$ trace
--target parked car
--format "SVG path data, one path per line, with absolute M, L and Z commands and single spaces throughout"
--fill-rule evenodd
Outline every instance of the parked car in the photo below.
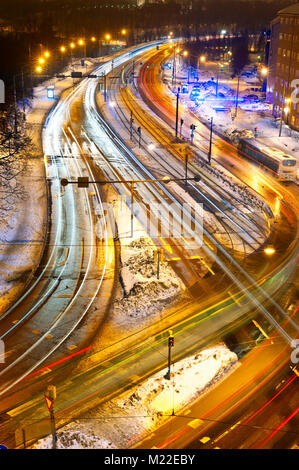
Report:
M 255 101 L 259 101 L 259 99 L 258 95 L 254 94 L 247 94 L 249 95 L 245 95 L 243 98 L 248 101 L 254 102 Z

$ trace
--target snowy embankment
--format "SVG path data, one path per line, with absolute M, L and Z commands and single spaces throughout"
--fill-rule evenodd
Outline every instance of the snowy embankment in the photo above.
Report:
M 123 318 L 127 321 L 145 318 L 157 313 L 161 314 L 162 309 L 169 306 L 174 302 L 178 300 L 185 290 L 184 285 L 166 261 L 160 262 L 159 271 L 159 280 L 157 277 L 157 262 L 155 258 L 155 253 L 159 247 L 156 246 L 136 218 L 134 218 L 134 225 L 133 236 L 127 231 L 130 226 L 130 211 L 128 207 L 122 204 L 122 210 L 120 210 L 120 205 L 118 200 L 114 205 L 117 219 L 119 237 L 121 252 L 121 263 L 120 280 L 123 290 L 123 295 L 114 302 L 113 313 L 118 319 Z
M 160 371 L 150 378 L 119 397 L 104 404 L 89 412 L 84 418 L 75 421 L 65 426 L 58 431 L 58 439 L 57 448 L 62 449 L 66 448 L 87 449 L 93 448 L 106 449 L 120 449 L 129 447 L 145 437 L 148 433 L 152 432 L 166 420 L 170 418 L 173 410 L 176 414 L 192 401 L 196 399 L 231 372 L 232 368 L 237 362 L 237 355 L 230 350 L 223 343 L 201 350 L 197 354 L 174 363 L 171 369 L 171 380 L 165 380 L 166 369 Z M 49 436 L 35 443 L 34 449 L 51 448 L 53 439 Z

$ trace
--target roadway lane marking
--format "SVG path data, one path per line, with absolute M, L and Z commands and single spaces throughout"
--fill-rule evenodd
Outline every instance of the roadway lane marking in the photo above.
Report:
M 201 443 L 206 444 L 209 440 L 210 442 L 210 437 L 206 436 L 201 439 L 200 440 Z
M 66 250 L 65 257 L 63 261 L 61 262 L 59 266 L 62 267 L 60 266 L 64 266 L 68 258 L 69 254 L 69 247 L 67 247 Z
M 66 348 L 70 351 L 71 351 L 77 348 L 77 346 L 75 345 L 71 345 Z
M 262 328 L 257 321 L 253 320 L 252 321 L 253 323 L 264 336 L 265 337 L 268 339 L 270 339 L 269 337 Z
M 199 419 L 195 419 L 191 421 L 188 424 L 188 426 L 194 429 L 195 429 L 200 426 L 203 422 L 203 421 Z
M 76 284 L 71 297 L 73 298 L 77 289 L 79 283 L 82 270 L 83 263 L 84 247 L 84 239 L 82 236 L 81 241 L 81 251 L 80 266 L 78 275 L 77 279 Z
M 232 426 L 231 427 L 230 429 L 232 430 L 238 426 L 241 422 L 242 421 L 238 421 L 237 423 Z

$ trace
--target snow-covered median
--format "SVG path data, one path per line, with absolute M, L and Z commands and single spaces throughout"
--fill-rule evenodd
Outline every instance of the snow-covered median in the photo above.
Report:
M 118 228 L 121 253 L 121 261 L 120 280 L 123 290 L 123 295 L 114 302 L 113 312 L 118 319 L 125 318 L 127 321 L 145 318 L 157 313 L 161 314 L 162 309 L 177 301 L 185 291 L 185 287 L 182 281 L 178 277 L 167 261 L 161 261 L 159 265 L 159 279 L 157 276 L 157 260 L 155 256 L 159 247 L 153 241 L 148 235 L 136 218 L 134 220 L 134 225 L 133 238 L 128 231 L 131 216 L 129 208 L 118 201 L 115 201 L 115 210 L 117 214 Z M 120 211 L 120 203 L 123 209 Z
M 230 350 L 222 343 L 202 350 L 195 355 L 184 359 L 172 365 L 172 375 L 171 380 L 164 379 L 167 369 L 162 370 L 147 380 L 116 399 L 108 402 L 86 414 L 86 419 L 77 420 L 63 427 L 58 433 L 57 448 L 86 448 L 119 449 L 126 448 L 144 437 L 155 429 L 171 416 L 173 408 L 176 413 L 183 408 L 192 400 L 196 399 L 218 381 L 231 371 L 232 366 L 237 363 L 237 355 Z M 52 438 L 49 436 L 36 443 L 33 447 L 37 449 L 48 448 L 52 447 Z

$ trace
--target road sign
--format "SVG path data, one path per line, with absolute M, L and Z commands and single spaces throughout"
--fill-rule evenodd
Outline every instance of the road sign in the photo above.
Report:
M 78 188 L 88 188 L 89 184 L 89 178 L 87 177 L 78 177 Z
M 82 78 L 82 72 L 72 71 L 71 73 L 71 77 L 74 78 Z
M 44 395 L 44 396 L 49 413 L 52 410 L 54 402 L 55 401 L 50 398 L 45 394 Z

